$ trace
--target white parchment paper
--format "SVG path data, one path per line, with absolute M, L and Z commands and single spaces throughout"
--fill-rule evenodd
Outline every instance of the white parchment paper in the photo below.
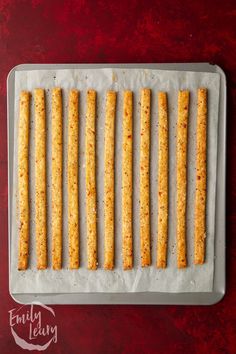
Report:
M 77 70 L 48 70 L 20 71 L 15 73 L 15 104 L 14 175 L 12 221 L 10 287 L 11 293 L 61 293 L 84 292 L 212 292 L 214 269 L 214 240 L 217 140 L 219 90 L 220 80 L 218 73 L 185 72 L 141 69 L 79 69 Z M 30 258 L 29 269 L 25 271 L 17 271 L 18 226 L 17 217 L 17 156 L 18 110 L 19 94 L 22 89 L 31 91 L 38 86 L 46 89 L 47 124 L 47 137 L 48 229 L 48 243 L 49 269 L 39 272 L 36 267 L 34 212 L 34 126 L 33 97 L 32 102 L 30 132 L 30 199 L 31 211 Z M 63 90 L 64 128 L 63 132 L 64 146 L 63 196 L 64 200 L 63 233 L 63 270 L 53 271 L 51 267 L 51 211 L 50 200 L 51 170 L 50 166 L 51 154 L 51 134 L 50 89 L 55 86 L 60 86 Z M 66 167 L 67 145 L 67 125 L 68 91 L 71 87 L 80 90 L 79 125 L 79 153 L 80 219 L 81 267 L 77 270 L 68 270 L 68 264 Z M 208 88 L 208 112 L 207 193 L 207 218 L 206 263 L 201 266 L 193 266 L 193 236 L 195 173 L 195 159 L 197 88 L 202 86 Z M 116 263 L 114 271 L 106 271 L 102 269 L 103 261 L 103 166 L 105 93 L 108 88 L 118 91 L 115 139 L 115 246 Z M 133 197 L 133 218 L 134 264 L 133 270 L 124 272 L 122 268 L 121 243 L 121 208 L 122 96 L 123 89 L 131 89 L 134 93 L 134 106 L 133 129 L 134 133 L 133 148 L 134 159 L 133 166 L 133 180 L 134 184 Z M 151 194 L 151 226 L 152 266 L 145 269 L 140 268 L 139 229 L 139 144 L 140 116 L 139 93 L 141 87 L 148 87 L 152 89 L 151 140 Z M 85 97 L 88 87 L 97 90 L 97 123 L 96 130 L 98 235 L 98 255 L 99 267 L 97 271 L 86 270 L 86 225 L 85 202 Z M 178 89 L 190 89 L 190 111 L 188 131 L 188 189 L 187 212 L 187 233 L 188 267 L 179 271 L 176 266 L 176 170 L 175 149 L 176 145 L 177 99 Z M 157 168 L 158 134 L 157 95 L 158 90 L 166 91 L 168 95 L 169 119 L 169 219 L 168 266 L 165 270 L 156 269 L 157 215 Z

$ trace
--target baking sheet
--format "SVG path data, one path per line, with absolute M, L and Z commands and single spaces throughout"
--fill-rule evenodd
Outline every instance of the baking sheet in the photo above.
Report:
M 204 292 L 212 290 L 214 266 L 214 229 L 217 133 L 219 90 L 219 74 L 169 71 L 141 69 L 106 69 L 84 70 L 78 70 L 24 71 L 15 73 L 15 121 L 18 116 L 18 101 L 20 89 L 32 90 L 39 86 L 49 89 L 55 85 L 61 86 L 64 90 L 65 109 L 64 130 L 65 148 L 66 146 L 66 122 L 67 90 L 72 87 L 76 87 L 81 90 L 80 131 L 80 199 L 81 239 L 82 257 L 81 268 L 75 271 L 67 270 L 66 209 L 64 216 L 64 269 L 58 273 L 50 269 L 40 272 L 35 270 L 35 244 L 31 241 L 31 269 L 24 272 L 17 271 L 17 259 L 16 188 L 13 192 L 13 213 L 10 286 L 11 292 L 16 293 L 114 292 L 142 292 L 146 291 L 171 292 Z M 100 268 L 95 272 L 87 271 L 85 267 L 86 259 L 85 245 L 86 229 L 85 221 L 84 138 L 85 119 L 84 108 L 85 92 L 88 87 L 94 87 L 98 92 L 97 147 L 98 206 L 99 254 L 99 265 L 103 264 L 103 206 L 102 202 L 103 188 L 103 177 L 102 173 L 103 159 L 104 94 L 106 89 L 112 88 L 119 91 L 116 132 L 116 265 L 116 269 L 111 272 L 106 272 Z M 193 240 L 193 222 L 194 172 L 196 108 L 196 89 L 200 86 L 206 86 L 209 90 L 208 159 L 208 176 L 207 225 L 207 261 L 203 266 L 197 267 L 192 265 Z M 121 218 L 120 199 L 121 177 L 119 173 L 121 164 L 121 109 L 122 101 L 120 91 L 125 88 L 133 89 L 135 97 L 134 126 L 134 242 L 135 266 L 133 270 L 128 272 L 123 272 L 121 266 Z M 175 241 L 175 127 L 177 115 L 177 90 L 187 88 L 191 90 L 189 136 L 188 201 L 187 227 L 188 241 L 189 267 L 184 270 L 176 270 Z M 151 134 L 151 214 L 153 266 L 147 269 L 141 269 L 139 265 L 139 212 L 138 207 L 139 163 L 139 87 L 147 86 L 153 89 L 152 125 Z M 155 257 L 157 226 L 157 197 L 157 146 L 158 142 L 157 127 L 157 103 L 156 94 L 157 90 L 164 90 L 168 92 L 169 103 L 170 135 L 170 202 L 169 211 L 170 215 L 168 269 L 158 271 L 155 267 Z M 48 157 L 50 161 L 50 121 L 49 92 L 47 92 L 48 128 Z M 17 184 L 16 167 L 14 169 L 14 188 Z M 33 158 L 33 139 L 31 139 L 31 158 Z M 15 125 L 15 140 L 17 143 L 17 126 Z M 50 207 L 49 209 L 49 236 L 50 240 Z M 32 222 L 31 229 L 31 240 L 34 234 Z M 64 199 L 66 204 L 66 188 L 64 188 Z M 48 188 L 48 194 L 50 202 L 50 188 Z M 50 185 L 50 172 L 47 180 Z M 30 174 L 33 176 L 33 167 Z

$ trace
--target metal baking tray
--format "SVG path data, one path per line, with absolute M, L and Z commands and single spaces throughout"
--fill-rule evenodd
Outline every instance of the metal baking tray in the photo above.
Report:
M 178 293 L 149 292 L 137 293 L 94 293 L 26 294 L 10 294 L 15 301 L 21 303 L 29 303 L 33 301 L 38 301 L 45 304 L 170 304 L 193 305 L 211 305 L 217 303 L 224 297 L 225 291 L 225 205 L 226 179 L 226 78 L 224 72 L 219 66 L 206 63 L 169 63 L 165 64 L 22 64 L 15 67 L 10 71 L 7 80 L 7 107 L 8 129 L 8 188 L 9 192 L 8 205 L 9 255 L 9 275 L 10 273 L 10 261 L 12 213 L 13 185 L 13 163 L 14 141 L 14 102 L 15 72 L 26 70 L 50 70 L 54 69 L 111 68 L 143 68 L 163 70 L 171 70 L 220 73 L 220 90 L 219 113 L 217 166 L 216 195 L 215 239 L 214 283 L 212 292 Z

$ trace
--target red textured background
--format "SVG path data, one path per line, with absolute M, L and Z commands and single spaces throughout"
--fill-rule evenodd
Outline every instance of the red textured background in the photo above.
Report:
M 227 204 L 227 292 L 225 297 L 219 304 L 210 307 L 154 306 L 54 306 L 58 328 L 58 343 L 50 346 L 46 353 L 207 353 L 236 353 L 236 261 L 236 242 L 235 238 L 236 226 L 236 171 L 233 158 L 236 152 L 236 126 L 234 122 L 236 111 L 236 0 L 207 0 L 185 1 L 181 0 L 141 1 L 136 0 L 122 1 L 70 1 L 50 0 L 46 1 L 0 0 L 0 170 L 0 346 L 0 353 L 6 354 L 23 352 L 14 342 L 9 326 L 8 311 L 16 305 L 8 293 L 7 205 L 8 193 L 7 185 L 6 82 L 7 74 L 12 67 L 21 63 L 40 63 L 145 62 L 199 62 L 206 61 L 220 65 L 226 72 L 228 84 L 228 118 L 227 181 L 228 185 Z

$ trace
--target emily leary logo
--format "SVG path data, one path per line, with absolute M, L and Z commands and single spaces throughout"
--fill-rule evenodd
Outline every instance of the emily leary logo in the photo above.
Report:
M 54 324 L 55 320 L 55 313 L 53 309 L 41 303 L 37 302 L 33 302 L 33 303 L 22 306 L 16 309 L 16 308 L 9 311 L 9 321 L 12 334 L 16 344 L 22 348 L 22 349 L 44 351 L 49 347 L 51 343 L 57 343 L 57 325 Z

